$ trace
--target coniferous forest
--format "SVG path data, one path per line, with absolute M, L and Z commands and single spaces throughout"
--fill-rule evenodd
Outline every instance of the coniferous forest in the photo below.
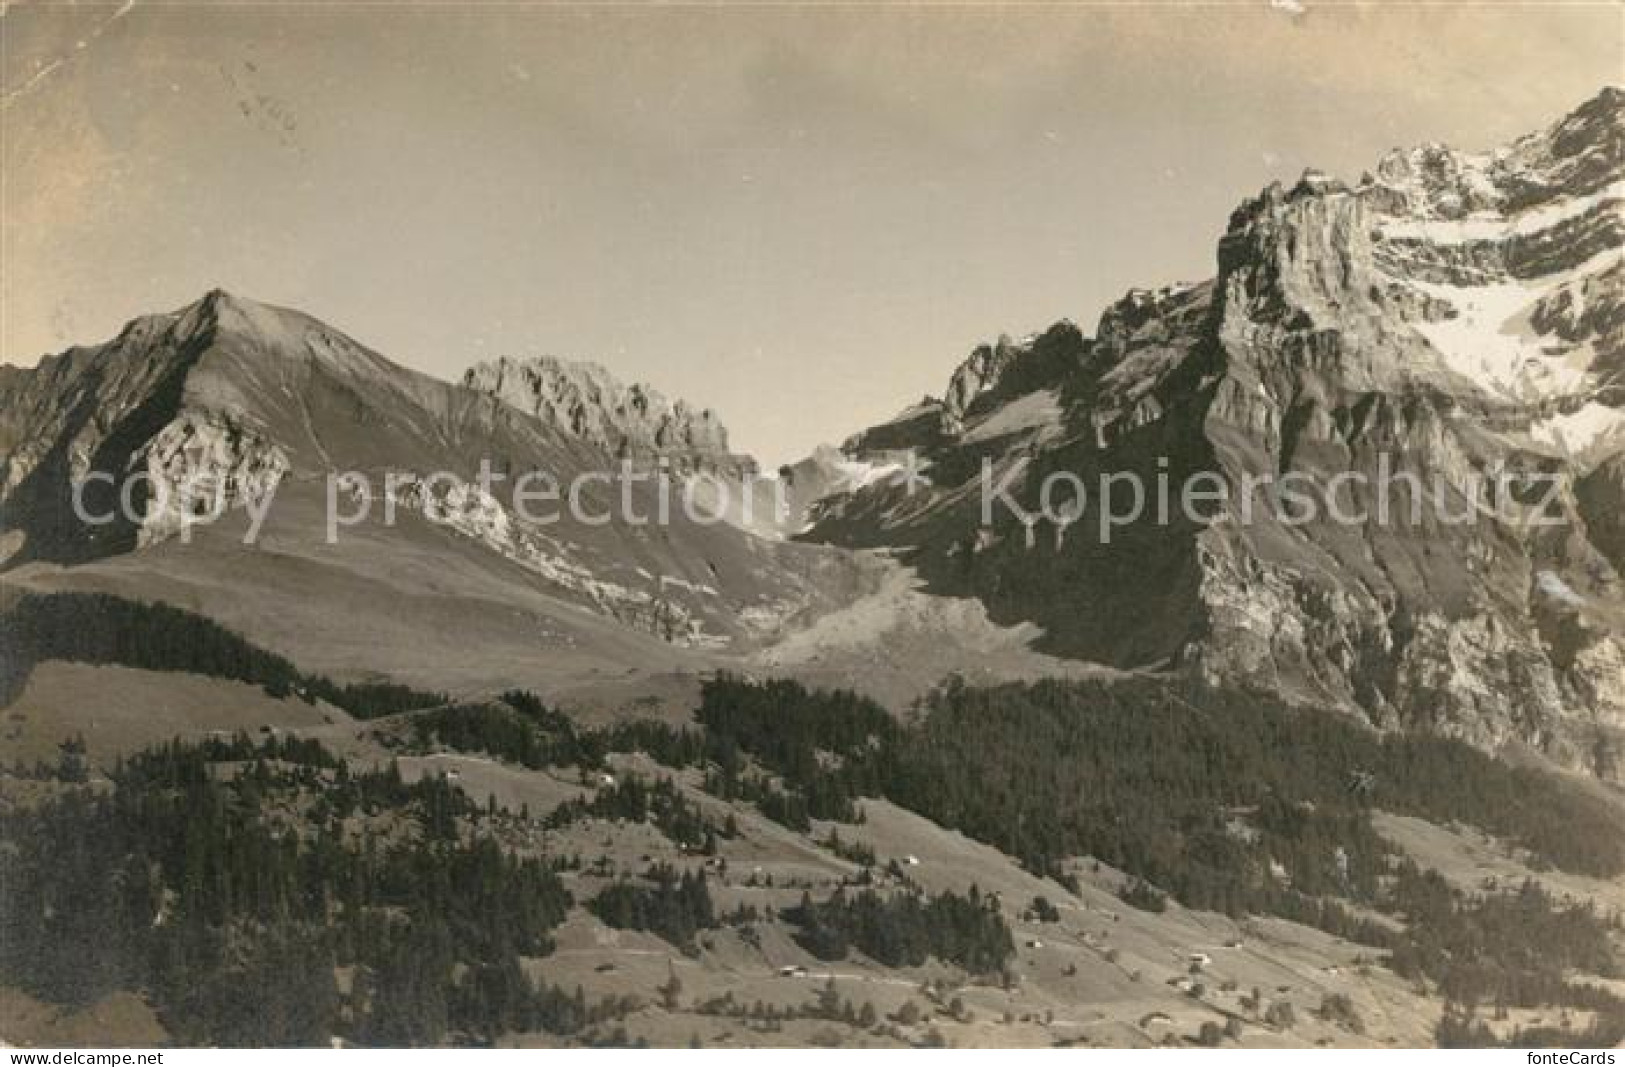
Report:
M 136 601 L 101 593 L 24 594 L 0 616 L 0 705 L 10 703 L 21 690 L 36 663 L 49 659 L 95 664 L 110 664 L 160 671 L 180 671 L 260 685 L 272 696 L 325 700 L 359 718 L 370 718 L 445 703 L 445 694 L 420 692 L 394 683 L 336 683 L 323 676 L 303 673 L 286 659 L 258 647 L 208 618 L 165 604 Z
M 437 694 L 332 684 L 183 611 L 102 598 L 95 602 L 24 597 L 7 614 L 8 664 L 58 657 L 215 674 L 372 713 L 381 739 L 404 752 L 469 751 L 521 768 L 577 773 L 597 787 L 546 812 L 518 812 L 474 803 L 455 781 L 430 775 L 408 783 L 393 763 L 357 767 L 312 740 L 279 736 L 160 745 L 89 774 L 82 743 L 66 742 L 60 764 L 14 771 L 52 784 L 43 799 L 8 810 L 0 830 L 0 976 L 50 1003 L 85 1004 L 114 989 L 140 990 L 178 1041 L 233 1044 L 481 1042 L 526 1029 L 573 1035 L 624 1010 L 546 980 L 553 931 L 578 903 L 608 927 L 648 932 L 693 955 L 710 930 L 758 921 L 759 914 L 723 915 L 703 868 L 652 865 L 574 901 L 558 874 L 581 858 L 514 851 L 511 836 L 566 829 L 589 819 L 649 826 L 689 857 L 714 857 L 739 828 L 695 800 L 700 794 L 804 832 L 817 820 L 861 825 L 865 798 L 883 798 L 1003 852 L 1066 888 L 1086 857 L 1125 872 L 1124 903 L 1152 912 L 1177 903 L 1236 916 L 1274 914 L 1363 944 L 1393 973 L 1436 990 L 1450 1005 L 1437 1035 L 1442 1043 L 1490 1043 L 1477 1011 L 1549 1007 L 1590 1012 L 1586 1043 L 1625 1038 L 1625 1002 L 1576 976 L 1619 977 L 1620 917 L 1556 897 L 1534 882 L 1467 891 L 1420 867 L 1376 832 L 1376 810 L 1478 828 L 1549 868 L 1604 879 L 1625 873 L 1625 832 L 1604 800 L 1559 778 L 1500 762 L 1450 739 L 1378 734 L 1343 717 L 1275 706 L 1265 699 L 1182 692 L 1164 681 L 1048 682 L 980 688 L 950 680 L 903 718 L 856 694 L 719 675 L 705 683 L 690 727 L 631 720 L 588 730 L 528 691 L 454 703 Z M 994 898 L 913 890 L 899 871 L 881 888 L 875 851 L 831 832 L 827 847 L 864 870 L 852 884 L 782 911 L 796 943 L 817 959 L 840 962 L 856 951 L 887 967 L 916 967 L 934 959 L 976 977 L 1002 974 L 1015 945 Z M 642 753 L 666 776 L 601 773 L 616 753 Z M 1519 1034 L 1524 1041 L 1578 1041 L 1576 1032 L 1550 1027 Z
M 325 1044 L 335 1034 L 374 1044 L 436 1043 L 452 1030 L 470 1034 L 499 1030 L 506 1013 L 523 1013 L 554 1026 L 582 1025 L 555 993 L 520 980 L 516 961 L 551 951 L 550 934 L 572 902 L 553 871 L 540 860 L 515 858 L 488 836 L 467 837 L 461 829 L 476 811 L 464 793 L 438 777 L 406 785 L 394 767 L 358 773 L 312 742 L 239 740 L 192 745 L 176 743 L 143 753 L 112 770 L 110 791 L 71 790 L 36 810 L 15 813 L 3 823 L 8 860 L 0 870 L 0 964 L 7 980 L 55 1003 L 83 1004 L 119 987 L 147 991 L 178 1039 L 201 1044 Z M 356 968 L 359 982 L 344 995 L 335 983 L 335 968 Z M 506 982 L 500 999 L 478 993 Z

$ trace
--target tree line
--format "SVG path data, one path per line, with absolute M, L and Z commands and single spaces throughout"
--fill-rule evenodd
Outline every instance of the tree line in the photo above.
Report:
M 210 619 L 166 604 L 137 601 L 102 593 L 25 593 L 0 616 L 0 707 L 15 701 L 38 662 L 56 660 L 198 674 L 261 686 L 272 697 L 324 700 L 358 718 L 372 718 L 447 702 L 446 694 L 420 691 L 393 683 L 339 683 L 321 675 L 301 672 L 287 659 L 261 648 Z

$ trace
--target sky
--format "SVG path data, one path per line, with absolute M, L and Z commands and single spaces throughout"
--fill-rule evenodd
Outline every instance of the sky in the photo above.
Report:
M 1069 318 L 1091 330 L 1102 309 L 1128 289 L 1212 276 L 1215 243 L 1233 206 L 1272 180 L 1292 181 L 1309 165 L 1354 180 L 1392 147 L 1430 141 L 1481 150 L 1547 124 L 1625 74 L 1625 7 L 1617 3 L 1427 5 L 1265 0 L 1197 5 L 542 5 L 518 3 L 0 3 L 0 361 L 31 366 L 42 354 L 109 338 L 132 316 L 184 306 L 214 287 L 312 313 L 397 361 L 447 379 L 498 355 L 581 357 L 718 411 L 738 448 L 779 464 L 880 420 L 942 386 L 974 345 Z

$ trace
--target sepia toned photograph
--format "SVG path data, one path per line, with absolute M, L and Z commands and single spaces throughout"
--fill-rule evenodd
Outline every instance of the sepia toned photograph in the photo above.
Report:
M 1152 1050 L 1502 1049 L 1507 1062 L 1611 1065 L 1625 1044 L 1625 5 L 1618 1 L 530 2 L 523 0 L 0 0 L 0 1043 L 9 1064 L 127 1067 L 243 1059 L 242 1050 L 427 1049 L 456 1060 L 503 1048 L 582 1058 L 615 1049 Z

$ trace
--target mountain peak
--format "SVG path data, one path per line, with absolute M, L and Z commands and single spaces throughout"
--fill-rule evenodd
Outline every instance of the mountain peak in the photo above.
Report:
M 197 328 L 210 327 L 234 333 L 252 333 L 272 339 L 289 334 L 314 321 L 300 312 L 274 306 L 234 294 L 222 288 L 212 288 L 196 301 L 175 313 L 177 321 Z
M 941 416 L 941 428 L 945 433 L 956 435 L 964 431 L 966 416 L 975 402 L 985 396 L 992 401 L 1056 385 L 1080 366 L 1086 343 L 1078 327 L 1069 320 L 1061 320 L 1042 332 L 1013 341 L 1008 335 L 1001 335 L 995 343 L 980 345 L 956 368 L 945 391 Z
M 1379 205 L 1391 213 L 1409 213 L 1425 218 L 1456 219 L 1488 212 L 1512 214 L 1564 198 L 1592 195 L 1618 179 L 1625 168 L 1625 89 L 1609 85 L 1550 126 L 1488 151 L 1463 152 L 1436 142 L 1391 150 L 1379 163 L 1373 189 Z
M 1625 85 L 1605 85 L 1597 94 L 1577 107 L 1560 125 L 1572 122 L 1602 119 L 1617 119 L 1625 118 Z
M 233 304 L 259 304 L 259 302 L 250 300 L 236 295 L 221 287 L 213 287 L 207 291 L 198 303 L 217 306 Z

